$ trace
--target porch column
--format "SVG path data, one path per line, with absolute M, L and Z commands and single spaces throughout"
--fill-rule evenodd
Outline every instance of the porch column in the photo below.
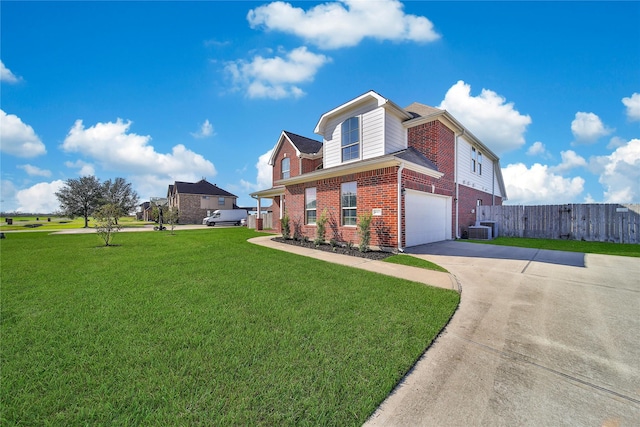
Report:
M 258 231 L 263 230 L 263 220 L 261 216 L 261 199 L 259 196 L 257 199 L 257 207 L 256 224 L 255 229 Z

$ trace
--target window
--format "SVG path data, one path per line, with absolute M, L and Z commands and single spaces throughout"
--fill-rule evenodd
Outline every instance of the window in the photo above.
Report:
M 341 187 L 341 205 L 342 225 L 349 226 L 355 226 L 357 218 L 356 198 L 357 192 L 357 187 L 356 182 L 351 182 L 347 183 L 343 183 Z
M 474 174 L 476 172 L 477 162 L 477 151 L 475 147 L 472 147 L 471 154 L 471 169 Z
M 225 198 L 223 197 L 219 197 L 218 200 L 218 205 L 220 206 L 224 206 L 225 204 Z
M 316 206 L 316 188 L 305 188 L 305 223 L 311 225 L 316 224 L 316 217 L 317 213 Z
M 290 178 L 290 158 L 284 158 L 281 163 L 281 179 L 286 179 Z
M 482 163 L 483 157 L 481 152 L 474 147 L 472 147 L 471 156 L 471 169 L 473 173 L 477 173 L 478 175 L 482 175 Z
M 360 127 L 359 125 L 360 121 L 358 117 L 352 117 L 343 122 L 341 130 L 342 134 L 342 160 L 343 162 L 354 159 L 358 159 L 360 156 Z

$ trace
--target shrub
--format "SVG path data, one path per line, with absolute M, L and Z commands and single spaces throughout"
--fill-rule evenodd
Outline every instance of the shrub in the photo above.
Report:
M 316 221 L 316 238 L 314 242 L 317 247 L 325 241 L 326 226 L 328 219 L 326 207 L 322 212 L 320 216 Z
M 291 234 L 290 229 L 290 219 L 286 210 L 283 216 L 280 220 L 281 225 L 281 229 L 282 235 L 284 239 L 289 239 Z
M 118 206 L 114 204 L 105 204 L 94 212 L 93 216 L 96 221 L 96 225 L 95 227 L 98 234 L 104 241 L 106 246 L 110 246 L 114 234 L 121 229 L 117 222 L 118 217 L 120 210 Z
M 362 252 L 367 252 L 369 249 L 370 240 L 371 236 L 371 231 L 372 213 L 367 213 L 359 216 L 358 221 L 358 234 L 360 238 L 360 242 L 359 249 Z

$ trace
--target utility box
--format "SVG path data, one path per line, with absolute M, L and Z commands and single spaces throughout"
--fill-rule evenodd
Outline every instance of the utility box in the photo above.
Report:
M 485 226 L 469 226 L 468 235 L 468 239 L 483 240 L 492 240 L 492 231 L 491 227 Z

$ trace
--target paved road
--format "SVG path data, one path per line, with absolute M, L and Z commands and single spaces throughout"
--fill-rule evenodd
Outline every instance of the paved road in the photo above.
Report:
M 407 377 L 368 422 L 367 426 L 558 426 L 640 426 L 640 260 L 633 258 L 511 248 L 462 242 L 442 242 L 413 248 L 409 252 L 444 266 L 457 277 L 462 288 L 461 305 L 444 332 Z

